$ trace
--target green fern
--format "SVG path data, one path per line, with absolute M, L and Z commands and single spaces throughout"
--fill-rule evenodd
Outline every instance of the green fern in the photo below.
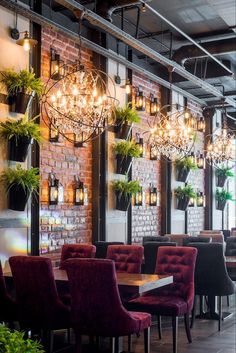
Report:
M 31 120 L 27 120 L 26 115 L 23 119 L 19 120 L 11 120 L 9 119 L 4 122 L 0 122 L 0 139 L 10 140 L 11 138 L 16 137 L 17 141 L 17 138 L 23 136 L 28 137 L 33 139 L 39 143 L 41 140 L 40 128 L 39 124 L 35 123 L 34 121 L 38 116 Z
M 135 194 L 141 190 L 141 187 L 139 181 L 133 181 L 121 180 L 120 180 L 113 181 L 113 185 L 112 183 L 113 189 L 114 191 L 122 193 L 127 197 L 131 196 Z
M 132 141 L 123 141 L 117 142 L 114 146 L 114 151 L 118 154 L 122 155 L 123 156 L 128 156 L 136 158 L 140 157 L 141 153 L 140 148 L 135 142 L 131 140 Z
M 136 110 L 132 108 L 130 104 L 128 104 L 123 107 L 118 107 L 115 112 L 116 118 L 118 123 L 124 122 L 129 123 L 140 123 L 141 119 L 139 115 Z

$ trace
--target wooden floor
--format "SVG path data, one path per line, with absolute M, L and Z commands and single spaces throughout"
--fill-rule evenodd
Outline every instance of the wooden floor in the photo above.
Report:
M 222 322 L 222 330 L 218 333 L 218 325 L 217 321 L 201 320 L 196 320 L 194 328 L 191 330 L 193 342 L 189 345 L 185 333 L 184 324 L 182 320 L 179 321 L 178 346 L 178 353 L 236 353 L 236 296 L 231 296 L 230 301 L 230 307 L 226 307 L 226 301 L 223 301 L 223 311 L 229 311 L 235 314 L 231 317 Z M 151 329 L 151 353 L 172 353 L 172 337 L 170 321 L 163 318 L 163 338 L 159 341 L 157 333 L 157 328 L 154 324 Z M 101 344 L 99 352 L 97 348 L 88 345 L 87 338 L 84 338 L 84 346 L 83 353 L 109 353 L 108 342 L 106 340 Z M 133 340 L 133 347 L 132 352 L 137 353 L 143 353 L 143 338 L 142 335 L 138 338 L 134 335 Z M 123 351 L 127 350 L 127 340 L 124 339 Z M 73 347 L 70 349 L 66 349 L 64 353 L 74 353 Z M 58 341 L 57 343 L 58 348 L 62 348 Z M 58 340 L 59 336 L 55 339 Z

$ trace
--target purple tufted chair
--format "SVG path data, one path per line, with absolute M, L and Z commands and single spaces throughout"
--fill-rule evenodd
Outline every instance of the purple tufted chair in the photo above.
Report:
M 64 267 L 64 263 L 67 259 L 72 258 L 95 258 L 96 248 L 94 245 L 88 244 L 66 244 L 62 246 L 61 258 L 60 265 L 60 269 L 65 269 Z
M 173 284 L 167 286 L 147 293 L 139 298 L 131 300 L 127 305 L 128 309 L 149 312 L 150 314 L 157 315 L 159 319 L 159 333 L 160 331 L 160 316 L 172 316 L 173 340 L 173 352 L 177 353 L 177 334 L 178 316 L 184 316 L 185 320 L 185 326 L 188 339 L 191 343 L 191 338 L 189 320 L 189 314 L 193 308 L 194 296 L 194 273 L 197 251 L 195 248 L 187 247 L 167 247 L 163 246 L 158 249 L 157 263 L 155 272 L 160 275 L 173 275 Z
M 151 318 L 149 314 L 136 312 L 128 312 L 122 305 L 119 294 L 116 277 L 115 264 L 111 260 L 103 259 L 70 259 L 66 261 L 65 265 L 69 281 L 71 298 L 71 320 L 75 331 L 76 337 L 77 353 L 81 352 L 81 335 L 112 337 L 114 342 L 119 337 L 138 333 L 144 330 L 145 344 L 145 353 L 149 353 L 149 330 L 151 322 Z M 112 352 L 116 352 L 118 348 L 116 343 L 116 350 L 113 344 Z
M 16 303 L 10 296 L 7 292 L 6 286 L 3 274 L 1 262 L 0 260 L 0 322 L 7 322 L 11 323 L 18 320 L 17 309 Z
M 137 273 L 141 273 L 141 267 L 143 260 L 144 250 L 143 246 L 131 245 L 111 245 L 109 246 L 108 247 L 107 254 L 107 258 L 113 260 L 115 263 L 116 271 L 118 272 Z
M 43 342 L 46 347 L 47 351 L 52 351 L 53 342 L 52 337 L 53 330 L 71 327 L 70 326 L 70 311 L 69 307 L 63 304 L 58 295 L 54 278 L 51 261 L 49 258 L 44 258 L 37 256 L 12 256 L 9 260 L 14 282 L 16 293 L 16 298 L 19 310 L 19 320 L 21 328 L 26 329 L 31 329 L 42 330 L 44 333 L 43 337 Z

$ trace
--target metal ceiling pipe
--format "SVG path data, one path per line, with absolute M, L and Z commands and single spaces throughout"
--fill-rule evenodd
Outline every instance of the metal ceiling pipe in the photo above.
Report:
M 208 42 L 201 45 L 209 52 L 214 55 L 218 55 L 227 54 L 234 52 L 236 52 L 236 42 L 235 37 L 233 38 L 216 41 Z M 174 54 L 172 58 L 175 61 L 184 66 L 185 61 L 191 59 L 199 58 L 203 58 L 209 56 L 205 53 L 203 53 L 203 51 L 194 45 L 187 45 L 179 48 Z
M 110 22 L 112 22 L 112 15 L 115 10 L 132 5 L 134 5 L 140 3 L 138 0 L 97 0 L 96 5 L 96 13 L 102 17 Z
M 6 0 L 0 0 L 0 5 L 1 5 L 10 10 L 15 11 L 19 14 L 33 22 L 34 22 L 43 27 L 48 27 L 55 31 L 65 35 L 76 43 L 81 44 L 85 47 L 105 57 L 115 61 L 123 65 L 137 73 L 141 74 L 153 81 L 167 88 L 170 88 L 170 83 L 167 81 L 155 75 L 135 64 L 127 60 L 121 56 L 112 51 L 106 49 L 91 41 L 86 38 L 82 37 L 79 38 L 78 34 L 47 18 L 43 16 L 32 11 L 21 4 L 14 1 Z M 183 96 L 192 100 L 201 105 L 206 105 L 205 101 L 196 97 L 190 93 L 172 84 L 172 89 Z
M 149 10 L 160 18 L 183 36 L 191 42 L 209 57 L 211 58 L 226 70 L 232 74 L 233 77 L 234 73 L 224 65 L 207 50 L 184 32 L 170 21 L 161 14 L 156 10 L 151 7 L 150 5 L 146 4 L 146 8 L 149 9 Z M 145 3 L 145 1 L 143 0 L 139 0 L 143 3 Z
M 134 38 L 130 35 L 107 21 L 100 16 L 85 7 L 74 0 L 56 0 L 56 2 L 62 5 L 73 12 L 74 11 L 78 10 L 83 12 L 83 18 L 87 20 L 94 25 L 110 34 L 119 39 L 131 47 L 135 49 L 163 65 L 167 67 L 172 67 L 176 73 L 180 75 L 188 80 L 192 82 L 197 86 L 209 92 L 215 96 L 220 98 L 224 98 L 222 92 L 221 92 L 211 85 L 185 70 L 182 66 L 158 53 L 156 50 L 154 50 L 140 41 Z M 236 101 L 230 98 L 226 98 L 227 102 L 234 107 L 236 107 Z M 213 57 L 215 61 L 219 61 L 217 59 Z M 14 0 L 9 0 L 10 3 Z M 146 5 L 146 7 L 150 5 Z

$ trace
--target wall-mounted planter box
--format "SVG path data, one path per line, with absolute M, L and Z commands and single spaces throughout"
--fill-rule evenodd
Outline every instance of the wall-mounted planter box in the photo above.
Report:
M 225 200 L 223 201 L 216 201 L 216 209 L 219 210 L 224 211 L 227 201 Z
M 117 174 L 122 174 L 124 175 L 128 173 L 130 169 L 132 161 L 132 157 L 128 156 L 124 156 L 119 154 L 116 156 L 117 164 L 117 171 L 116 169 Z
M 28 107 L 32 100 L 32 95 L 30 95 L 20 92 L 19 92 L 15 95 L 10 96 L 10 102 L 11 112 L 19 113 L 20 114 L 25 114 L 26 111 Z
M 129 137 L 131 133 L 132 126 L 127 124 L 128 123 L 122 123 L 117 125 L 116 124 L 115 130 L 116 134 L 116 138 L 127 140 Z
M 8 205 L 9 209 L 19 211 L 24 211 L 29 197 L 29 193 L 23 189 L 20 185 L 15 184 L 10 187 L 8 195 Z
M 189 201 L 190 200 L 189 197 L 180 197 L 182 198 L 177 197 L 177 209 L 184 211 L 186 211 L 187 207 L 188 207 Z
M 119 210 L 123 211 L 127 211 L 129 206 L 131 202 L 131 196 L 128 196 L 128 197 L 122 193 L 116 192 L 116 209 Z
M 8 142 L 8 156 L 9 160 L 21 162 L 24 162 L 26 159 L 28 153 L 29 147 L 32 142 L 32 140 L 30 137 L 24 136 L 13 136 Z
M 216 176 L 216 186 L 218 187 L 222 187 L 222 188 L 224 187 L 227 180 L 227 176 Z
M 186 182 L 190 173 L 190 169 L 185 167 L 183 168 L 182 166 L 182 168 L 177 165 L 176 168 L 176 179 L 177 181 Z

